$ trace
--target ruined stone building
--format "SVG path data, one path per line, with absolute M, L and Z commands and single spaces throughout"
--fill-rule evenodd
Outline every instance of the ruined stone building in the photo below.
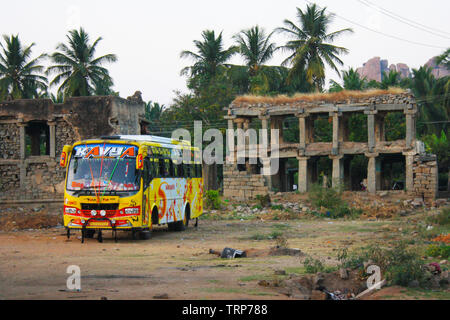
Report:
M 49 99 L 26 99 L 0 102 L 0 202 L 10 202 L 15 200 L 28 201 L 62 200 L 64 174 L 64 169 L 59 167 L 59 159 L 63 146 L 67 144 L 72 144 L 78 140 L 99 137 L 103 135 L 122 134 L 141 134 L 144 129 L 144 104 L 135 99 L 126 99 L 110 96 L 77 97 L 69 98 L 62 104 L 55 104 Z
M 246 199 L 273 191 L 290 191 L 294 189 L 304 193 L 310 189 L 311 184 L 319 181 L 318 163 L 330 161 L 330 179 L 333 186 L 343 186 L 349 190 L 361 191 L 361 181 L 370 193 L 375 193 L 380 190 L 402 189 L 414 196 L 430 201 L 435 198 L 437 190 L 437 160 L 435 155 L 425 155 L 423 143 L 416 140 L 415 132 L 417 108 L 414 96 L 409 92 L 397 89 L 386 91 L 382 90 L 361 92 L 347 91 L 337 93 L 298 95 L 291 97 L 265 97 L 245 96 L 236 98 L 228 108 L 228 129 L 240 129 L 247 130 L 254 123 L 258 123 L 257 127 L 268 130 L 268 136 L 273 129 L 278 129 L 280 133 L 278 149 L 279 155 L 279 171 L 273 175 L 261 175 L 262 164 L 249 161 L 249 146 L 245 145 L 245 165 L 236 163 L 238 149 L 234 150 L 234 164 L 224 165 L 224 196 L 229 198 Z M 392 113 L 401 113 L 404 125 L 404 139 L 386 142 L 385 117 Z M 367 128 L 367 141 L 351 141 L 349 134 L 350 119 L 357 114 L 364 118 L 364 123 Z M 330 141 L 315 141 L 315 121 L 321 118 L 330 123 Z M 284 141 L 283 132 L 287 123 L 298 122 L 298 141 Z M 350 163 L 356 156 L 365 161 L 365 172 L 357 177 Z M 386 173 L 403 176 L 402 181 L 396 182 Z M 298 176 L 297 180 L 293 181 L 294 174 Z M 401 129 L 403 124 L 397 123 Z

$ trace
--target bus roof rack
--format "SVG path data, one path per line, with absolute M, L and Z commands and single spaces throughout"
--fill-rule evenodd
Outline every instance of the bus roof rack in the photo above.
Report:
M 116 140 L 127 140 L 142 141 L 153 142 L 169 144 L 173 144 L 174 140 L 170 138 L 151 135 L 116 135 L 112 136 L 102 136 L 101 139 Z M 185 140 L 177 140 L 185 144 L 190 145 L 190 142 Z

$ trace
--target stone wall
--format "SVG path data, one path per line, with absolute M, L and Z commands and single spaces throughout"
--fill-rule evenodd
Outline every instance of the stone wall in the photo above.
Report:
M 437 159 L 435 155 L 415 155 L 414 158 L 413 166 L 414 184 L 413 195 L 418 198 L 422 198 L 426 204 L 431 205 L 436 197 L 438 189 L 438 172 Z
M 16 123 L 0 123 L 0 136 L 2 140 L 2 143 L 0 143 L 0 159 L 14 159 L 20 152 L 20 137 L 19 128 Z
M 239 171 L 235 165 L 224 165 L 223 176 L 223 183 L 224 197 L 227 198 L 241 201 L 256 197 L 258 195 L 264 195 L 268 193 L 268 188 L 267 183 L 263 175 L 259 174 L 248 174 L 247 171 Z

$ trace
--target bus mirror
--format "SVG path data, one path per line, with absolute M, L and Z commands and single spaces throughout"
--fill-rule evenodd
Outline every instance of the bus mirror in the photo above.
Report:
M 147 147 L 143 146 L 142 145 L 139 149 L 138 154 L 136 158 L 136 168 L 140 170 L 143 169 L 144 162 L 143 159 L 147 156 L 148 152 L 148 151 Z
M 67 166 L 69 154 L 72 152 L 72 146 L 68 145 L 64 145 L 63 150 L 61 154 L 60 161 L 60 165 L 61 167 L 65 167 Z

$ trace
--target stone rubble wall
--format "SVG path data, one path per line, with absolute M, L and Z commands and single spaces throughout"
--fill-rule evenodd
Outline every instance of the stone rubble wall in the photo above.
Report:
M 422 198 L 426 204 L 431 205 L 437 195 L 438 187 L 438 171 L 437 160 L 435 155 L 418 155 L 414 157 L 413 168 L 414 179 L 413 177 L 414 184 L 413 195 L 417 198 Z
M 0 159 L 12 159 L 16 158 L 19 153 L 20 155 L 20 133 L 18 125 L 14 123 L 0 123 L 0 136 L 2 140 L 0 144 Z
M 224 165 L 223 178 L 223 183 L 224 197 L 240 201 L 244 201 L 252 198 L 256 198 L 257 195 L 264 195 L 268 193 L 268 187 L 266 183 L 263 175 L 259 174 L 249 174 L 245 171 L 239 171 L 236 165 Z

